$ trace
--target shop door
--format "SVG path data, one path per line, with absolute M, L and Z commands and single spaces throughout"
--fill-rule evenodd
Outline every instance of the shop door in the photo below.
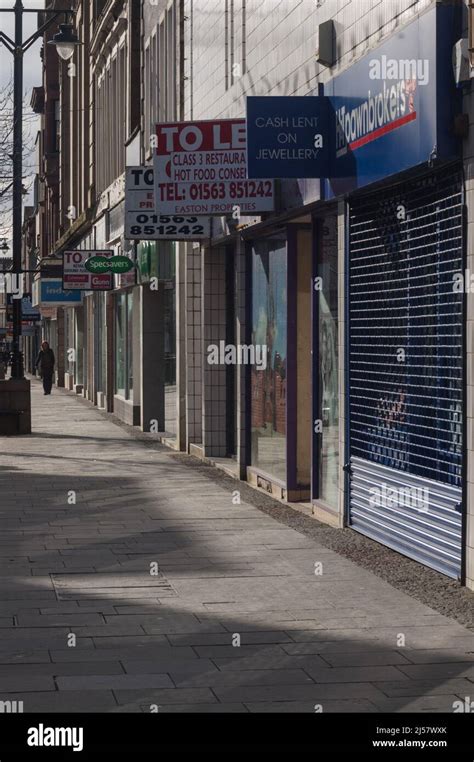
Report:
M 349 518 L 352 528 L 455 579 L 461 574 L 463 379 L 463 292 L 452 287 L 455 274 L 463 271 L 462 176 L 452 170 L 354 200 L 350 207 L 349 310 L 348 382 L 349 392 Z

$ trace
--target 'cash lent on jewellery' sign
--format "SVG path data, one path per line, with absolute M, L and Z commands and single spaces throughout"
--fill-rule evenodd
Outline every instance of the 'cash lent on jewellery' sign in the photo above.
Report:
M 249 178 L 275 177 L 288 178 L 319 178 L 328 176 L 330 167 L 329 103 L 325 97 L 289 96 L 252 96 L 247 98 L 247 120 L 248 174 Z
M 126 168 L 125 223 L 125 238 L 135 240 L 193 240 L 208 239 L 210 235 L 210 220 L 209 216 L 183 215 L 162 215 L 155 212 L 154 187 L 154 171 L 152 167 L 140 166 Z
M 179 215 L 226 215 L 238 212 L 239 216 L 274 210 L 274 182 L 268 178 L 258 181 L 247 179 L 247 154 L 246 123 L 244 119 L 174 123 L 156 124 L 156 150 L 154 158 L 155 180 L 155 207 L 160 213 Z

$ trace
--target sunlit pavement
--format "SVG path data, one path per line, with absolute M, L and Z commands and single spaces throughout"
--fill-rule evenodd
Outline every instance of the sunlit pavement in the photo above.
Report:
M 0 701 L 23 701 L 23 711 L 160 711 L 306 711 L 453 711 L 454 702 L 474 694 L 473 632 L 444 617 L 373 575 L 246 503 L 234 504 L 232 493 L 170 456 L 169 450 L 148 447 L 74 395 L 56 389 L 46 398 L 39 383 L 33 380 L 33 436 L 0 439 L 0 572 Z

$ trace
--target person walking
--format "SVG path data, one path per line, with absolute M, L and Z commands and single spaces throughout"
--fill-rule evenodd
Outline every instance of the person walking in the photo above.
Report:
M 38 368 L 43 382 L 44 394 L 47 395 L 51 394 L 51 393 L 55 362 L 55 356 L 47 341 L 43 341 L 41 345 L 41 349 L 36 360 L 36 368 Z

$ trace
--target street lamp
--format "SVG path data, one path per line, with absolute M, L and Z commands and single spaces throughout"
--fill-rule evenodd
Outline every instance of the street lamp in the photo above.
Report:
M 60 31 L 54 35 L 53 40 L 49 41 L 48 44 L 55 45 L 59 56 L 65 61 L 67 61 L 71 59 L 77 46 L 81 44 L 70 23 L 59 24 Z
M 24 8 L 22 0 L 16 0 L 14 7 L 6 10 L 15 14 L 15 32 L 13 40 L 0 29 L 0 42 L 14 55 L 14 97 L 13 120 L 13 208 L 12 212 L 13 224 L 13 245 L 12 272 L 18 274 L 22 273 L 22 197 L 23 193 L 22 176 L 22 152 L 23 100 L 23 55 L 63 13 L 67 22 L 60 25 L 60 31 L 52 42 L 56 46 L 60 57 L 67 61 L 73 54 L 75 47 L 80 43 L 68 18 L 75 12 L 68 9 L 36 9 Z M 15 380 L 24 380 L 23 360 L 19 345 L 19 338 L 21 334 L 21 299 L 13 299 L 13 321 L 12 366 L 11 378 Z M 23 41 L 23 14 L 28 12 L 50 16 L 27 40 Z

